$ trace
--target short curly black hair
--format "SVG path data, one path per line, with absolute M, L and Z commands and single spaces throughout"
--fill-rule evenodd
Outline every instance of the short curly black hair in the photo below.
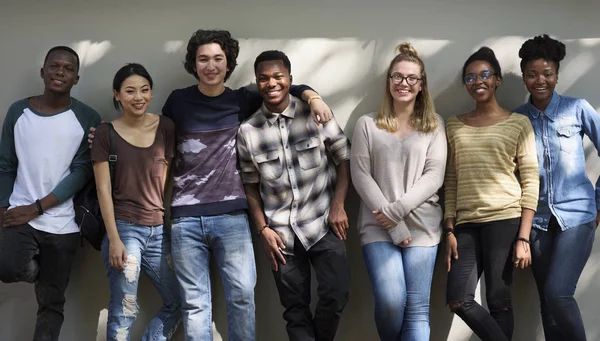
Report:
M 521 59 L 520 66 L 523 73 L 528 62 L 539 59 L 543 59 L 554 63 L 556 67 L 556 71 L 558 72 L 560 63 L 566 55 L 566 48 L 563 43 L 550 37 L 546 34 L 535 37 L 526 41 L 521 47 L 519 51 L 519 56 Z
M 476 61 L 483 61 L 489 63 L 493 70 L 494 74 L 497 78 L 502 78 L 501 69 L 499 62 L 496 57 L 494 52 L 490 47 L 484 46 L 470 56 L 466 61 L 463 66 L 462 73 L 462 81 L 465 85 L 465 78 L 467 67 L 472 63 Z
M 291 74 L 291 63 L 287 55 L 281 51 L 275 50 L 268 50 L 263 52 L 255 59 L 254 66 L 254 71 L 256 76 L 259 64 L 265 61 L 278 61 L 278 60 L 282 61 L 284 65 L 287 69 L 289 74 Z
M 186 71 L 191 74 L 197 79 L 199 79 L 195 69 L 196 55 L 198 48 L 202 45 L 213 43 L 217 43 L 225 53 L 228 70 L 225 76 L 225 80 L 226 82 L 237 65 L 237 58 L 239 54 L 239 43 L 237 39 L 232 38 L 230 32 L 225 30 L 205 30 L 199 29 L 190 37 L 187 47 L 187 51 L 184 64 Z
M 64 51 L 71 54 L 75 57 L 76 61 L 77 72 L 78 70 L 79 72 L 80 64 L 80 59 L 78 54 L 72 48 L 65 46 L 56 46 L 52 48 L 47 52 L 47 53 L 44 60 L 44 66 L 48 60 L 51 53 L 57 51 Z

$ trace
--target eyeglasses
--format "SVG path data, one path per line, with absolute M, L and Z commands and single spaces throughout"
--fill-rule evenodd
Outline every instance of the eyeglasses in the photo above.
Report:
M 484 70 L 479 73 L 479 75 L 473 73 L 469 73 L 464 76 L 464 82 L 467 84 L 473 84 L 477 79 L 477 77 L 483 81 L 489 80 L 494 74 L 494 72 L 490 70 Z
M 412 86 L 416 85 L 418 81 L 422 80 L 422 78 L 418 78 L 418 77 L 414 75 L 410 75 L 405 77 L 398 73 L 393 74 L 388 77 L 393 80 L 391 81 L 395 84 L 401 84 L 406 79 L 406 83 L 410 86 Z

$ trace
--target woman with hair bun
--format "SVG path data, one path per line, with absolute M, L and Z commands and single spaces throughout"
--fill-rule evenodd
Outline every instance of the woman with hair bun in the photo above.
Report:
M 504 341 L 512 339 L 514 325 L 511 298 L 512 267 L 526 268 L 531 262 L 529 239 L 532 221 L 537 204 L 539 186 L 534 134 L 529 119 L 523 115 L 509 112 L 499 105 L 496 98 L 496 91 L 502 81 L 500 65 L 493 51 L 486 47 L 482 47 L 467 59 L 463 67 L 463 79 L 466 89 L 476 102 L 475 108 L 470 112 L 450 118 L 446 126 L 449 145 L 449 152 L 445 183 L 445 212 L 444 233 L 446 237 L 446 261 L 448 272 L 446 300 L 450 309 L 455 313 L 484 341 L 493 340 Z M 475 301 L 475 291 L 481 274 L 485 272 L 485 283 L 488 311 Z
M 545 336 L 547 341 L 575 341 L 586 340 L 583 322 L 577 303 L 573 296 L 580 276 L 591 253 L 596 227 L 600 219 L 600 180 L 594 187 L 585 173 L 585 154 L 583 144 L 583 134 L 587 135 L 599 151 L 600 147 L 600 116 L 586 100 L 559 95 L 554 90 L 557 83 L 560 62 L 566 55 L 565 44 L 544 35 L 527 40 L 522 46 L 519 53 L 523 81 L 530 94 L 529 100 L 515 110 L 528 116 L 535 132 L 540 180 L 539 200 L 530 237 L 533 261 L 532 268 L 540 297 L 542 318 Z
M 442 210 L 438 202 L 437 192 L 443 183 L 447 146 L 443 121 L 435 112 L 428 86 L 424 63 L 415 49 L 407 42 L 397 47 L 398 54 L 391 61 L 386 73 L 386 85 L 381 106 L 378 112 L 362 116 L 357 121 L 353 136 L 351 156 L 351 171 L 353 183 L 362 200 L 358 223 L 363 253 L 375 296 L 375 320 L 381 340 L 403 340 L 426 341 L 430 336 L 429 315 L 430 291 L 437 250 L 441 235 Z

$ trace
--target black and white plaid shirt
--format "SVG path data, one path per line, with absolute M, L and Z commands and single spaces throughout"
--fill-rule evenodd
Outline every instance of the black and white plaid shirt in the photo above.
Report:
M 303 246 L 307 250 L 319 241 L 329 230 L 328 221 L 330 203 L 332 199 L 335 177 L 335 168 L 329 163 L 328 154 L 332 159 L 333 163 L 337 165 L 350 159 L 350 149 L 349 142 L 343 131 L 334 119 L 318 127 L 314 122 L 308 105 L 296 98 L 290 96 L 290 104 L 281 114 L 269 112 L 264 105 L 252 116 L 240 125 L 237 146 L 242 173 L 243 183 L 258 183 L 264 211 L 270 227 L 278 233 L 286 247 L 284 253 L 291 254 L 294 247 L 294 236 L 298 237 Z

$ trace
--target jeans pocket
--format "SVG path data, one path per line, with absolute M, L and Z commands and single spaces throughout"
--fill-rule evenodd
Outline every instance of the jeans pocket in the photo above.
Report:
M 134 223 L 122 220 L 115 220 L 115 222 L 117 226 L 117 228 L 122 227 L 126 227 L 134 225 L 137 225 Z
M 175 228 L 179 223 L 180 225 L 185 217 L 177 217 L 175 218 L 171 218 L 171 229 Z

